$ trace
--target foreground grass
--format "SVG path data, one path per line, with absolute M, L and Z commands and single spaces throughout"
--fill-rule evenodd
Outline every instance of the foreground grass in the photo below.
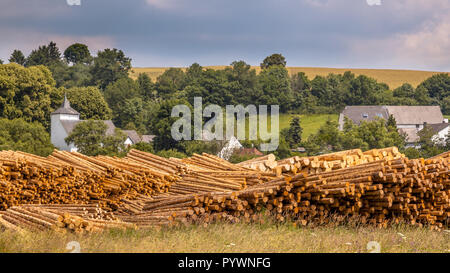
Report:
M 350 71 L 356 75 L 365 75 L 375 79 L 380 82 L 388 84 L 391 89 L 397 88 L 404 83 L 409 83 L 415 87 L 422 82 L 433 75 L 441 72 L 406 70 L 376 69 L 364 69 L 342 68 L 330 68 L 308 67 L 287 67 L 288 71 L 290 75 L 300 72 L 304 72 L 311 80 L 316 76 L 325 76 L 331 73 L 338 74 L 342 74 L 347 71 Z M 139 73 L 145 73 L 149 75 L 154 82 L 167 68 L 157 67 L 149 67 L 141 68 L 137 67 L 132 69 L 130 76 L 136 79 Z M 206 68 L 219 69 L 223 69 L 227 66 L 206 66 Z M 260 66 L 254 66 L 253 68 L 259 73 L 260 71 Z
M 0 252 L 70 252 L 66 247 L 68 242 L 75 241 L 80 242 L 81 252 L 147 252 L 158 253 L 181 252 L 245 252 L 303 252 L 307 253 L 328 252 L 349 252 L 368 253 L 368 242 L 375 241 L 381 245 L 380 252 L 450 252 L 450 233 L 431 231 L 425 228 L 418 228 L 403 226 L 398 226 L 385 229 L 379 229 L 367 227 L 354 228 L 346 227 L 296 228 L 288 224 L 277 225 L 271 224 L 233 224 L 219 223 L 207 227 L 195 226 L 140 230 L 111 230 L 100 234 L 82 235 L 76 235 L 72 234 L 64 235 L 53 232 L 44 232 L 40 233 L 4 231 L 0 233 Z

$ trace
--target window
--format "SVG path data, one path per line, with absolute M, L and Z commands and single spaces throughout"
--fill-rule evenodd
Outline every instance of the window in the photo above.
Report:
M 368 118 L 368 114 L 366 113 L 365 112 L 362 116 L 364 117 L 362 118 Z

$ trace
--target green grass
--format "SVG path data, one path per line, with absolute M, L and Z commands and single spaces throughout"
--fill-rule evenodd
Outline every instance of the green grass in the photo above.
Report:
M 303 130 L 302 134 L 302 138 L 305 139 L 311 135 L 316 133 L 322 125 L 324 125 L 328 119 L 338 122 L 338 114 L 328 114 L 306 115 L 280 114 L 280 130 L 285 128 L 289 128 L 292 117 L 293 118 L 296 116 L 300 117 L 300 123 Z
M 307 139 L 311 134 L 315 134 L 321 126 L 325 124 L 328 119 L 338 122 L 338 114 L 318 114 L 308 115 L 286 114 L 279 114 L 279 130 L 281 131 L 282 129 L 289 128 L 291 120 L 295 117 L 300 117 L 300 122 L 303 129 L 302 136 L 303 139 Z M 245 131 L 248 139 L 249 125 L 249 120 L 247 116 L 246 121 L 246 126 Z M 272 129 L 271 128 L 271 121 L 270 117 L 267 119 L 268 123 L 268 130 Z M 235 122 L 235 127 L 237 126 Z M 224 130 L 226 127 L 224 125 Z
M 0 252 L 52 252 L 70 252 L 66 249 L 67 243 L 74 241 L 80 242 L 81 252 L 146 252 L 157 253 L 190 252 L 236 253 L 251 252 L 277 252 L 281 253 L 296 252 L 306 253 L 329 252 L 368 253 L 368 242 L 375 241 L 379 243 L 381 252 L 431 252 L 450 253 L 450 233 L 433 231 L 428 229 L 408 226 L 396 226 L 385 229 L 380 229 L 369 227 L 352 227 L 348 226 L 330 227 L 310 227 L 296 228 L 287 223 L 278 225 L 272 224 L 217 223 L 206 227 L 193 225 L 185 227 L 159 228 L 140 230 L 112 230 L 97 234 L 76 235 L 72 234 L 61 234 L 53 232 L 26 232 L 0 231 Z
M 450 115 L 444 115 L 444 118 L 449 119 L 450 119 Z

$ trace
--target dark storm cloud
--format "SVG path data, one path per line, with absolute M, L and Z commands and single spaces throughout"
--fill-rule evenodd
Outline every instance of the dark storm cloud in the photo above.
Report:
M 0 58 L 6 59 L 14 48 L 22 49 L 26 52 L 50 40 L 55 40 L 63 48 L 73 42 L 80 41 L 87 43 L 93 51 L 106 47 L 118 47 L 132 57 L 134 66 L 184 66 L 196 62 L 206 65 L 219 65 L 242 59 L 256 66 L 265 56 L 278 51 L 286 56 L 289 66 L 370 67 L 450 70 L 448 31 L 450 23 L 446 18 L 449 10 L 448 1 L 442 0 L 429 1 L 415 0 L 382 1 L 381 6 L 369 6 L 364 0 L 151 0 L 112 1 L 108 0 L 81 0 L 81 6 L 68 6 L 65 0 L 5 0 L 0 3 Z M 440 48 L 436 48 L 436 43 L 440 43 Z

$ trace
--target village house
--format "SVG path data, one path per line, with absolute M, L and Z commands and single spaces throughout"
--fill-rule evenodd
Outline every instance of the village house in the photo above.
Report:
M 359 124 L 363 121 L 372 121 L 378 118 L 387 120 L 392 115 L 396 121 L 399 133 L 406 135 L 407 146 L 415 146 L 415 143 L 420 139 L 418 133 L 427 125 L 431 126 L 435 134 L 433 138 L 436 141 L 445 141 L 449 131 L 449 127 L 448 120 L 444 118 L 439 106 L 346 106 L 339 117 L 339 129 L 342 131 L 346 117 L 356 124 Z
M 51 143 L 57 148 L 61 150 L 70 151 L 77 151 L 77 147 L 72 143 L 68 144 L 65 142 L 65 138 L 68 137 L 78 123 L 86 121 L 84 120 L 80 120 L 80 114 L 74 109 L 70 106 L 70 102 L 65 95 L 63 103 L 60 108 L 59 108 L 51 114 Z M 125 145 L 130 146 L 140 142 L 144 142 L 148 143 L 152 142 L 155 136 L 151 135 L 144 135 L 140 136 L 136 131 L 132 130 L 122 130 L 128 136 L 124 142 Z M 111 120 L 104 120 L 103 122 L 107 125 L 106 135 L 114 135 L 116 127 Z

